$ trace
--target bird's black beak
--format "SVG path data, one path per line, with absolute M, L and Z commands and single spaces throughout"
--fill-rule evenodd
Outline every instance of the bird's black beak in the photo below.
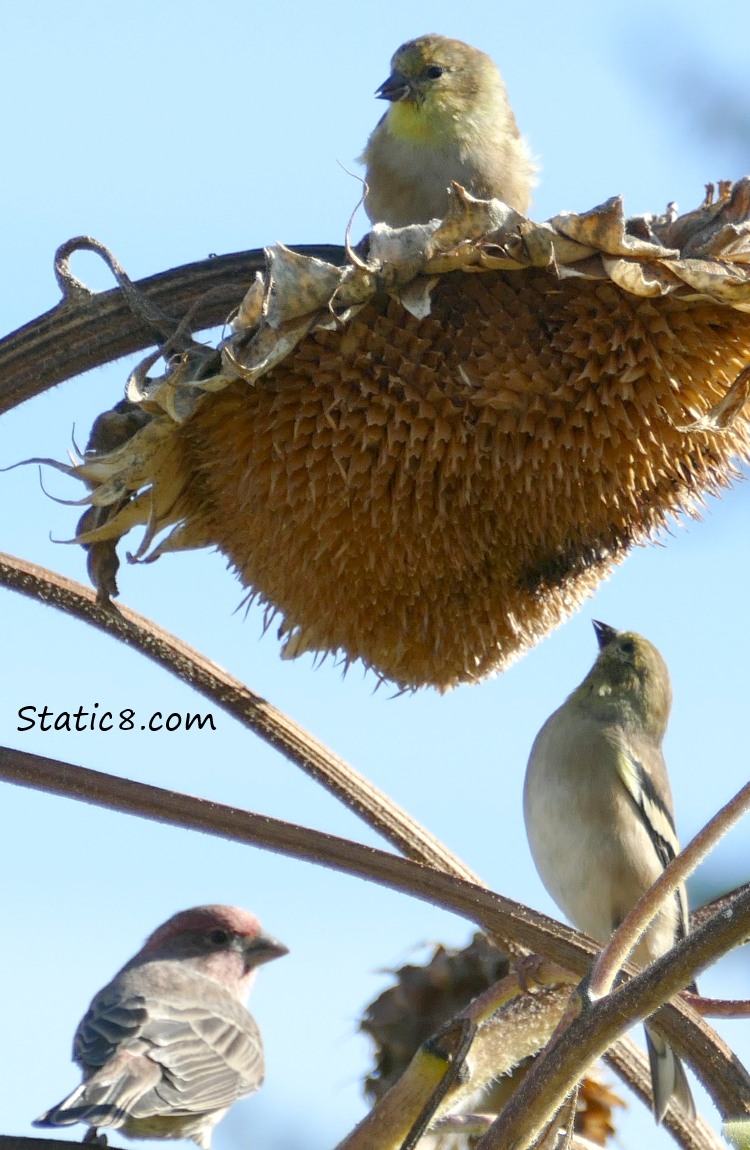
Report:
M 262 932 L 246 943 L 245 954 L 248 968 L 258 966 L 288 954 L 290 950 L 284 944 L 268 934 Z
M 393 71 L 386 81 L 377 89 L 375 94 L 377 98 L 384 99 L 393 102 L 399 101 L 410 95 L 412 91 L 410 83 L 405 76 L 397 71 Z
M 602 622 L 594 620 L 593 625 L 600 650 L 602 650 L 610 643 L 614 640 L 619 633 L 616 629 Z

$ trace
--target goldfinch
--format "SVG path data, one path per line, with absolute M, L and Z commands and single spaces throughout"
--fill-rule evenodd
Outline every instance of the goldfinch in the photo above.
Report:
M 461 41 L 431 34 L 406 42 L 393 54 L 390 77 L 375 92 L 390 105 L 371 135 L 360 159 L 366 166 L 365 179 L 369 190 L 364 205 L 370 220 L 399 227 L 445 217 L 448 204 L 448 189 L 454 180 L 477 198 L 499 198 L 522 214 L 528 209 L 535 168 L 526 142 L 520 135 L 501 75 L 489 56 Z
M 670 787 L 661 747 L 673 698 L 667 666 L 657 649 L 642 636 L 594 622 L 600 653 L 587 677 L 542 726 L 530 753 L 524 789 L 524 816 L 532 858 L 549 893 L 572 923 L 603 945 L 623 918 L 678 852 Z M 696 1112 L 683 1067 L 664 1039 L 645 1026 L 651 1068 L 655 1118 L 660 1123 L 672 1096 L 690 1117 Z M 668 951 L 687 930 L 687 898 L 683 887 L 650 925 L 631 958 L 643 967 Z

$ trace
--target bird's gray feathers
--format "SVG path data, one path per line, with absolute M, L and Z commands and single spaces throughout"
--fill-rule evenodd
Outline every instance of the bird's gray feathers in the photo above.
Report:
M 174 963 L 155 963 L 122 974 L 96 996 L 75 1035 L 73 1055 L 84 1071 L 84 1085 L 44 1116 L 55 1123 L 85 1121 L 95 1126 L 120 1125 L 127 1119 L 144 1119 L 167 1114 L 197 1114 L 224 1110 L 263 1083 L 264 1061 L 260 1032 L 250 1013 L 218 983 L 207 987 L 208 980 L 183 969 L 177 972 Z M 170 976 L 180 982 L 177 991 L 169 992 Z M 191 997 L 189 982 L 194 979 L 200 983 Z M 147 980 L 150 986 L 138 989 Z
M 676 1098 L 685 1113 L 690 1119 L 694 1119 L 696 1114 L 694 1101 L 683 1065 L 663 1038 L 646 1023 L 644 1027 L 652 1081 L 654 1112 L 661 1121 L 672 1097 Z

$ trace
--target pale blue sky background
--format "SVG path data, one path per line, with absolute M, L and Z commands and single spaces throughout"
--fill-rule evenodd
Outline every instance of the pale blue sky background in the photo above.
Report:
M 246 3 L 30 1 L 1 3 L 0 104 L 3 110 L 0 331 L 9 331 L 56 304 L 53 250 L 68 237 L 86 232 L 108 244 L 134 279 L 207 256 L 275 242 L 340 242 L 360 188 L 338 163 L 351 167 L 383 107 L 372 97 L 398 44 L 417 34 L 435 30 L 467 40 L 491 54 L 504 72 L 518 119 L 544 164 L 533 215 L 585 208 L 624 192 L 628 212 L 659 211 L 672 199 L 686 210 L 699 204 L 706 181 L 750 172 L 750 80 L 747 72 L 750 8 L 745 1 L 507 3 Z M 0 1132 L 30 1135 L 30 1120 L 76 1084 L 69 1041 L 88 1000 L 159 922 L 183 907 L 214 900 L 248 906 L 292 953 L 261 973 L 252 1004 L 266 1037 L 269 1076 L 262 1094 L 237 1107 L 215 1134 L 216 1148 L 331 1147 L 363 1112 L 360 1085 L 370 1054 L 355 1028 L 361 1009 L 387 982 L 383 970 L 413 957 L 424 940 L 464 943 L 472 928 L 455 917 L 344 877 L 267 854 L 6 786 L 0 790 L 0 865 L 5 943 L 0 960 L 6 1052 Z M 281 663 L 273 631 L 261 638 L 261 614 L 233 614 L 242 592 L 218 554 L 180 556 L 121 572 L 122 600 L 182 636 L 306 726 L 398 800 L 502 893 L 555 913 L 531 866 L 522 826 L 520 795 L 526 758 L 538 726 L 585 674 L 596 651 L 591 618 L 643 632 L 661 648 L 672 670 L 676 699 L 666 749 L 683 841 L 747 780 L 749 490 L 741 485 L 661 547 L 638 550 L 580 613 L 500 678 L 441 697 L 431 692 L 394 699 L 355 667 L 344 680 L 333 664 Z M 16 731 L 19 706 L 204 710 L 206 703 L 142 658 L 59 614 L 0 590 L 0 742 L 375 842 L 356 820 L 273 752 L 219 713 L 216 734 L 55 734 Z M 0 466 L 34 454 L 64 458 L 73 430 L 82 442 L 94 416 L 120 398 L 128 367 L 123 362 L 47 393 L 0 420 Z M 82 552 L 49 542 L 71 536 L 77 512 L 49 500 L 31 467 L 0 476 L 1 547 L 85 580 Z M 718 886 L 750 879 L 747 827 L 741 827 L 703 872 Z M 702 980 L 707 992 L 750 996 L 747 950 Z M 646 1120 L 629 1118 L 623 1128 L 626 1146 L 672 1144 Z M 73 271 L 97 288 L 111 286 L 92 257 L 80 256 Z M 748 1059 L 748 1027 L 733 1023 L 722 1030 Z M 48 489 L 73 499 L 80 494 L 57 475 L 46 476 Z

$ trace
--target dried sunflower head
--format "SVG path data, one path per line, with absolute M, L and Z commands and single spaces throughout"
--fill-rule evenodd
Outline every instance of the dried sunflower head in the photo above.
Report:
M 338 267 L 274 248 L 266 276 L 252 287 L 211 371 L 178 362 L 160 379 L 141 380 L 128 397 L 151 417 L 123 447 L 87 456 L 76 472 L 94 487 L 91 498 L 100 511 L 78 536 L 85 544 L 107 548 L 138 521 L 148 526 L 141 556 L 165 527 L 174 530 L 153 553 L 214 544 L 226 555 L 248 592 L 279 614 L 285 656 L 332 651 L 408 688 L 472 682 L 502 668 L 572 612 L 634 544 L 649 539 L 731 481 L 750 447 L 746 410 L 750 347 L 750 180 L 743 180 L 685 216 L 624 218 L 620 201 L 535 225 L 496 201 L 475 201 L 455 188 L 452 210 L 443 222 L 393 231 L 379 224 L 370 235 L 367 256 Z
M 402 1074 L 419 1046 L 480 993 L 509 973 L 509 958 L 482 934 L 477 932 L 468 946 L 460 950 L 436 946 L 425 964 L 407 964 L 393 972 L 395 984 L 381 993 L 365 1010 L 359 1028 L 372 1039 L 375 1050 L 375 1067 L 365 1081 L 365 1091 L 370 1101 L 376 1101 L 384 1095 Z
M 408 964 L 393 972 L 394 982 L 366 1008 L 359 1028 L 373 1040 L 375 1067 L 365 1080 L 365 1092 L 372 1103 L 379 1101 L 401 1077 L 419 1046 L 462 1010 L 471 1000 L 508 974 L 510 967 L 508 957 L 482 934 L 477 933 L 466 948 L 450 950 L 438 944 L 424 964 Z M 624 1105 L 623 1101 L 605 1085 L 595 1070 L 583 1079 L 579 1091 L 575 1131 L 597 1145 L 604 1145 L 615 1132 L 613 1108 Z M 531 1057 L 523 1057 L 511 1069 L 486 1084 L 479 1096 L 469 1094 L 458 1107 L 462 1110 L 470 1097 L 472 1108 L 492 1117 L 499 1112 L 531 1065 Z M 533 1029 L 538 999 L 526 997 L 511 1007 L 508 1013 L 508 1040 L 500 1045 L 504 1053 L 514 1046 L 521 1051 L 525 1041 L 517 1037 L 519 1028 Z M 462 1150 L 470 1143 L 466 1134 L 434 1130 L 430 1138 L 437 1150 Z M 538 1049 L 546 1037 L 538 1034 L 525 1043 L 528 1049 Z M 559 1000 L 559 1012 L 564 1008 L 569 990 L 563 988 Z M 548 1023 L 550 1034 L 559 1017 L 559 1013 Z

